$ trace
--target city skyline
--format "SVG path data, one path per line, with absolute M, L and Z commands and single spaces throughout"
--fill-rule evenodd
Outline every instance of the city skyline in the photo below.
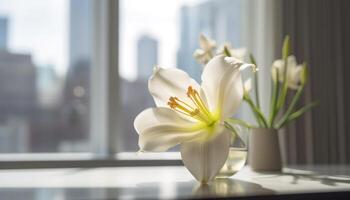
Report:
M 152 75 L 153 67 L 157 65 L 158 65 L 158 40 L 148 35 L 144 34 L 145 35 L 141 35 L 137 42 L 137 79 L 147 79 Z
M 5 17 L 1 17 L 0 15 L 0 51 L 3 51 L 7 49 L 8 33 L 8 19 Z
M 93 43 L 92 34 L 92 0 L 74 0 L 69 3 L 69 35 L 67 40 L 69 45 L 66 50 L 67 58 L 67 71 L 59 77 L 56 70 L 56 63 L 38 66 L 33 57 L 38 52 L 34 51 L 24 54 L 10 52 L 12 33 L 7 37 L 7 26 L 11 27 L 16 21 L 6 20 L 5 26 L 0 26 L 6 34 L 1 34 L 5 38 L 3 45 L 10 44 L 1 55 L 12 59 L 14 64 L 8 65 L 3 58 L 0 62 L 2 73 L 9 72 L 7 83 L 13 80 L 21 80 L 16 82 L 21 83 L 21 90 L 16 89 L 16 84 L 3 84 L 5 88 L 0 90 L 0 106 L 7 107 L 19 98 L 25 100 L 32 96 L 33 101 L 26 101 L 25 107 L 15 104 L 11 110 L 28 111 L 25 115 L 18 113 L 1 113 L 0 118 L 0 132 L 7 132 L 0 135 L 3 139 L 7 138 L 25 148 L 14 150 L 7 146 L 0 151 L 58 152 L 77 152 L 88 151 L 90 147 L 90 98 L 91 94 L 90 87 L 90 79 L 92 51 L 90 47 Z M 239 27 L 231 18 L 231 10 L 222 7 L 223 2 L 229 0 L 208 0 L 194 5 L 175 4 L 182 7 L 179 13 L 180 7 L 172 8 L 173 13 L 162 19 L 166 23 L 169 19 L 177 25 L 165 31 L 158 31 L 163 35 L 153 35 L 141 26 L 130 39 L 135 40 L 127 45 L 133 49 L 133 57 L 125 57 L 123 45 L 118 48 L 123 48 L 120 57 L 120 70 L 125 69 L 139 75 L 131 79 L 121 73 L 119 82 L 121 102 L 122 126 L 123 133 L 119 136 L 123 143 L 120 151 L 138 151 L 137 134 L 134 129 L 133 121 L 137 114 L 146 108 L 154 106 L 153 98 L 148 94 L 147 81 L 152 72 L 154 65 L 159 64 L 163 67 L 174 67 L 179 66 L 199 81 L 201 69 L 192 56 L 194 49 L 198 48 L 198 41 L 199 33 L 203 32 L 219 41 L 228 40 L 238 45 L 240 38 L 234 33 L 238 31 L 227 26 Z M 159 24 L 155 16 L 148 19 L 146 25 L 152 23 Z M 15 72 L 25 68 L 29 68 L 28 75 Z M 120 32 L 131 31 L 121 23 Z M 169 51 L 164 51 L 164 43 L 170 47 Z M 127 65 L 123 65 L 122 60 L 132 61 Z M 28 96 L 22 98 L 11 95 L 16 94 Z M 165 37 L 168 31 L 172 32 L 171 37 Z M 125 45 L 125 41 L 121 37 L 119 41 Z M 5 134 L 14 130 L 17 134 Z M 233 4 L 242 0 L 229 1 Z M 25 60 L 24 64 L 20 62 L 21 58 Z M 9 91 L 10 96 L 4 92 Z M 123 17 L 129 19 L 129 15 Z M 161 63 L 173 63 L 168 65 Z M 2 101 L 8 98 L 8 102 Z M 143 14 L 134 16 L 139 17 Z
M 68 30 L 69 26 L 69 0 L 40 0 L 32 1 L 10 0 L 0 0 L 0 16 L 8 19 L 8 38 L 7 47 L 8 51 L 12 53 L 31 54 L 33 62 L 36 67 L 52 66 L 59 76 L 64 76 L 68 67 L 68 40 L 69 34 Z

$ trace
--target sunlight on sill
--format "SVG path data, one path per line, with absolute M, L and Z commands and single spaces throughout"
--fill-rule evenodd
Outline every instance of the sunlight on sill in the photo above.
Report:
M 121 152 L 123 153 L 118 153 L 116 157 L 119 160 L 180 160 L 181 158 L 180 153 L 178 152 L 166 152 L 152 153 L 146 152 L 148 153 L 129 152 Z
M 151 153 L 147 153 L 125 152 L 115 154 L 114 156 L 105 156 L 92 153 L 18 153 L 0 154 L 0 162 L 11 161 L 9 162 L 18 161 L 70 161 L 79 160 L 83 161 L 96 160 L 181 160 L 180 152 L 171 152 Z

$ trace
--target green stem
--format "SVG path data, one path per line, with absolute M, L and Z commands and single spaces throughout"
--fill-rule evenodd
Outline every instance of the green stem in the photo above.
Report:
M 276 80 L 274 83 L 272 80 L 272 85 L 273 89 L 271 97 L 270 112 L 270 117 L 269 121 L 270 123 L 270 127 L 273 127 L 274 121 L 277 114 L 277 102 L 279 94 L 280 87 L 279 78 L 279 72 L 277 68 L 276 71 Z
M 254 127 L 253 126 L 246 122 L 242 120 L 235 118 L 228 118 L 224 121 L 227 122 L 235 123 L 250 129 Z
M 304 85 L 301 85 L 298 89 L 291 102 L 287 110 L 283 116 L 278 123 L 277 122 L 276 128 L 281 128 L 283 124 L 285 124 L 289 117 L 293 111 L 296 105 L 302 94 L 304 87 Z
M 225 127 L 231 131 L 232 135 L 233 138 L 231 139 L 233 140 L 236 138 L 234 137 L 239 137 L 237 132 L 236 129 L 227 122 L 225 121 L 224 123 Z
M 259 109 L 255 106 L 253 102 L 249 96 L 250 95 L 244 95 L 244 99 L 248 104 L 251 108 L 253 112 L 255 115 L 256 119 L 259 124 L 260 126 L 263 125 L 263 127 L 268 128 L 268 125 L 263 114 L 261 113 L 260 109 Z M 260 121 L 262 124 L 259 123 Z
M 260 109 L 259 91 L 258 84 L 258 76 L 257 72 L 254 72 L 254 76 L 255 92 L 255 99 L 257 107 L 258 108 Z M 256 61 L 253 55 L 251 54 L 249 55 L 251 63 L 255 65 L 256 66 L 257 66 Z
M 244 99 L 250 107 L 252 111 L 253 115 L 254 114 L 256 122 L 257 122 L 259 127 L 263 127 L 263 124 L 260 118 L 256 112 L 254 112 L 254 109 L 252 104 L 248 102 L 250 101 L 246 100 L 246 98 L 244 98 Z
M 225 121 L 224 123 L 225 127 L 231 131 L 233 138 L 231 138 L 233 142 L 236 138 L 236 137 L 240 140 L 245 147 L 247 146 L 245 145 L 247 145 L 245 140 L 242 139 L 240 135 L 239 135 L 237 131 L 234 127 L 235 126 L 232 126 L 229 122 Z
M 279 97 L 277 105 L 277 114 L 283 106 L 285 102 L 286 96 L 288 91 L 287 76 L 287 69 L 288 67 L 287 60 L 286 58 L 284 62 L 285 64 L 285 70 L 283 76 L 284 77 L 283 80 L 281 95 Z
M 277 107 L 276 114 L 278 114 L 280 110 L 283 106 L 285 102 L 286 97 L 288 90 L 287 78 L 288 64 L 288 57 L 290 54 L 290 37 L 287 35 L 284 40 L 283 46 L 282 49 L 282 55 L 284 62 L 284 67 L 283 80 L 282 91 L 280 96 L 279 97 Z

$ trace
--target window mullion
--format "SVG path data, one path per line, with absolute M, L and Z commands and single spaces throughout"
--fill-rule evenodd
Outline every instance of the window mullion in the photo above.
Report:
M 117 115 L 119 101 L 118 94 L 118 70 L 117 66 L 118 60 L 118 43 L 117 24 L 118 20 L 116 12 L 118 8 L 118 2 L 110 0 L 103 0 L 99 1 L 94 1 L 94 12 L 93 10 L 94 18 L 93 33 L 94 37 L 93 56 L 93 63 L 91 71 L 91 108 L 92 110 L 90 118 L 91 146 L 94 153 L 99 156 L 106 157 L 106 156 L 111 157 L 116 153 L 117 146 L 116 141 L 117 141 L 116 136 L 118 125 Z

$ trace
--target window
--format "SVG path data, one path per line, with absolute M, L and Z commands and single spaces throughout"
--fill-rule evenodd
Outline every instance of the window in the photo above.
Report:
M 92 34 L 91 21 L 92 4 L 90 0 L 76 0 L 72 1 L 64 0 L 40 0 L 34 1 L 12 0 L 1 0 L 0 5 L 0 119 L 0 153 L 62 152 L 86 152 L 90 150 L 89 117 L 90 110 L 89 103 Z
M 202 67 L 191 57 L 198 45 L 198 39 L 201 32 L 221 43 L 228 40 L 233 47 L 246 46 L 250 49 L 254 49 L 247 41 L 247 33 L 256 33 L 248 27 L 264 28 L 253 24 L 260 17 L 244 11 L 253 6 L 242 0 L 144 0 L 103 0 L 99 1 L 87 0 L 38 0 L 34 2 L 19 0 L 1 0 L 0 6 L 0 153 L 87 153 L 94 156 L 99 155 L 110 156 L 115 153 L 138 151 L 138 136 L 133 127 L 133 122 L 136 115 L 146 108 L 154 106 L 153 100 L 147 90 L 147 80 L 152 73 L 154 65 L 165 67 L 177 67 L 186 71 L 199 82 Z M 120 159 L 133 159 L 130 154 L 118 154 Z M 256 54 L 258 58 L 264 58 L 265 49 L 259 48 L 264 53 Z M 151 156 L 154 161 L 160 158 L 158 154 Z M 175 147 L 172 151 L 178 151 Z

